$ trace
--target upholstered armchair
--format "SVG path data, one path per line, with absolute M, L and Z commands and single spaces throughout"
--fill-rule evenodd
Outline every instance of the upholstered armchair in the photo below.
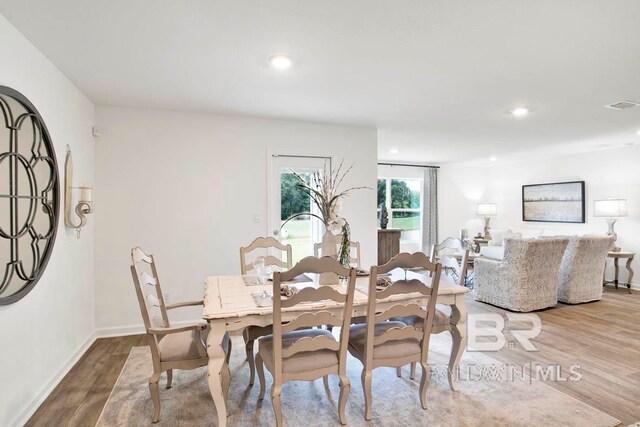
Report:
M 571 304 L 600 300 L 602 295 L 602 284 L 605 265 L 608 252 L 614 240 L 613 236 L 587 236 L 579 237 L 570 237 L 569 243 L 564 255 L 558 280 L 558 301 Z
M 557 302 L 557 296 L 558 276 L 564 253 L 568 243 L 568 238 L 556 238 L 518 239 L 505 239 L 505 255 L 503 260 L 499 261 L 479 258 L 474 261 L 474 299 L 514 311 L 527 312 L 555 306 Z

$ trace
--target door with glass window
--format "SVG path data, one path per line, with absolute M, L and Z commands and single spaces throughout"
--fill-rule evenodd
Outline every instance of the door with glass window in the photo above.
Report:
M 283 155 L 271 155 L 269 209 L 270 215 L 269 222 L 273 236 L 279 239 L 282 243 L 292 245 L 293 264 L 305 257 L 313 255 L 313 244 L 321 241 L 323 226 L 320 220 L 306 214 L 310 213 L 317 214 L 317 208 L 311 201 L 310 197 L 301 188 L 302 180 L 309 182 L 313 173 L 318 172 L 322 173 L 324 169 L 330 170 L 331 164 L 331 158 L 287 156 Z

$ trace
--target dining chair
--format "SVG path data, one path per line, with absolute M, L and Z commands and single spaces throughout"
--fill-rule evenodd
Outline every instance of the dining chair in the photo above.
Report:
M 436 311 L 435 307 L 442 265 L 431 262 L 423 252 L 399 254 L 383 265 L 371 267 L 368 291 L 367 323 L 350 326 L 348 351 L 363 364 L 361 379 L 365 398 L 365 420 L 372 420 L 372 395 L 371 386 L 373 369 L 380 367 L 399 367 L 415 362 L 420 363 L 422 371 L 419 393 L 422 408 L 427 409 L 426 393 L 429 382 L 428 378 L 429 372 L 427 361 L 430 337 Z M 396 269 L 413 269 L 420 268 L 429 273 L 421 276 L 425 280 L 413 279 L 409 280 L 403 279 L 395 281 L 378 291 L 377 282 L 378 274 L 386 274 Z M 399 301 L 388 309 L 383 311 L 377 309 L 377 303 L 395 295 L 405 295 L 418 293 L 428 298 L 426 308 L 414 302 Z M 415 316 L 422 319 L 422 323 L 408 324 L 390 318 Z
M 457 238 L 449 237 L 440 243 L 432 245 L 430 255 L 430 260 L 433 262 L 436 257 L 441 255 L 452 256 L 458 255 L 462 255 L 465 250 L 464 246 L 461 240 Z
M 357 241 L 349 241 L 349 264 L 357 268 L 361 268 L 361 258 L 360 243 Z M 323 256 L 321 252 L 322 252 L 322 243 L 314 243 L 314 256 L 319 257 Z M 337 249 L 337 253 L 341 252 L 340 251 L 340 247 L 342 240 L 342 235 L 338 233 L 335 237 Z
M 274 266 L 290 270 L 292 266 L 292 246 L 289 244 L 284 244 L 272 237 L 258 237 L 251 242 L 248 246 L 240 248 L 240 258 L 241 274 L 246 275 L 254 268 L 252 263 L 247 261 L 247 255 L 256 250 L 263 250 L 265 254 L 264 257 L 266 266 Z M 267 326 L 263 327 L 257 326 L 249 326 L 243 330 L 243 337 L 245 344 L 246 357 L 249 365 L 250 373 L 249 385 L 253 386 L 255 379 L 255 367 L 254 344 L 255 340 L 261 337 L 272 333 L 272 326 Z M 286 253 L 286 262 L 268 251 L 279 252 L 281 255 Z
M 130 268 L 151 352 L 153 367 L 153 373 L 149 381 L 149 388 L 154 407 L 152 423 L 158 422 L 160 413 L 159 380 L 162 373 L 166 371 L 167 375 L 166 389 L 172 388 L 173 369 L 189 370 L 208 365 L 208 358 L 205 345 L 208 331 L 207 323 L 199 323 L 175 327 L 171 326 L 167 311 L 178 308 L 203 305 L 203 300 L 169 304 L 165 303 L 153 255 L 147 255 L 138 247 L 134 247 L 131 252 L 132 264 Z M 223 343 L 227 360 L 227 369 L 222 372 L 224 393 L 226 398 L 228 393 L 230 374 L 228 365 L 231 349 L 231 342 L 227 334 Z
M 328 375 L 334 374 L 339 376 L 341 386 L 338 407 L 340 424 L 346 424 L 345 411 L 346 403 L 350 390 L 350 383 L 346 373 L 347 352 L 349 328 L 355 291 L 356 273 L 355 268 L 346 269 L 334 258 L 326 256 L 321 258 L 309 257 L 303 259 L 287 272 L 275 272 L 273 280 L 273 334 L 260 338 L 256 362 L 260 385 L 259 400 L 264 399 L 265 383 L 264 366 L 270 372 L 273 378 L 271 397 L 277 426 L 282 426 L 281 394 L 282 384 L 291 381 L 311 381 L 323 377 L 326 387 Z M 304 287 L 290 298 L 281 296 L 281 284 L 290 281 L 300 274 L 312 273 L 317 274 L 332 272 L 347 278 L 346 286 L 342 285 L 310 287 Z M 307 329 L 324 325 L 341 326 L 340 341 L 336 340 L 331 332 L 323 328 Z M 311 303 L 324 301 L 326 309 L 319 311 L 305 311 L 305 304 Z M 287 312 L 295 311 L 296 317 L 283 325 L 283 310 Z
M 468 267 L 468 261 L 469 251 L 463 248 L 459 239 L 452 238 L 448 238 L 440 244 L 432 246 L 430 258 L 430 262 L 438 262 L 442 265 L 441 282 L 446 281 L 461 286 L 465 286 Z M 453 346 L 452 351 L 456 352 L 461 343 L 461 338 L 458 334 L 456 329 L 451 327 L 451 310 L 448 306 L 442 305 L 437 305 L 431 334 L 439 334 L 445 332 L 451 333 Z M 411 325 L 422 322 L 421 318 L 410 316 L 402 318 L 395 318 L 391 320 L 398 320 Z M 416 361 L 410 366 L 410 379 L 414 380 L 416 373 Z M 455 391 L 453 372 L 449 372 L 448 377 L 450 388 Z M 453 249 L 459 252 L 443 252 L 450 255 L 439 255 L 443 249 Z M 398 377 L 401 377 L 401 372 L 399 368 L 397 372 Z M 459 262 L 456 255 L 460 257 Z

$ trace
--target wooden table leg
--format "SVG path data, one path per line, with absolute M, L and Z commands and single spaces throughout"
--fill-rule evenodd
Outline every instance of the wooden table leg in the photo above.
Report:
M 626 269 L 628 270 L 628 274 L 627 285 L 629 293 L 631 293 L 631 286 L 634 273 L 634 272 L 631 267 L 632 261 L 633 261 L 633 257 L 629 257 L 626 263 Z
M 456 296 L 456 301 L 452 308 L 451 320 L 452 349 L 449 364 L 448 376 L 449 384 L 452 390 L 456 390 L 454 384 L 454 380 L 456 377 L 459 361 L 467 346 L 467 310 L 463 294 Z
M 223 345 L 223 342 L 226 331 L 226 323 L 223 318 L 209 321 L 210 329 L 207 340 L 207 353 L 209 358 L 208 367 L 208 381 L 209 389 L 215 405 L 218 417 L 218 426 L 222 427 L 226 426 L 227 410 L 224 389 L 224 372 L 228 371 L 226 364 L 226 356 Z
M 619 277 L 619 265 L 618 258 L 614 258 L 614 264 L 615 272 L 614 279 L 615 289 L 618 289 Z

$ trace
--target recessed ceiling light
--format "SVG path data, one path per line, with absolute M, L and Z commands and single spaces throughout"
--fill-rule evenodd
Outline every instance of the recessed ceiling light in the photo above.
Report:
M 497 142 L 500 144 L 505 144 L 509 142 L 506 140 L 501 140 Z
M 282 70 L 290 68 L 292 64 L 292 60 L 289 56 L 283 55 L 274 55 L 269 58 L 269 63 L 270 61 L 271 66 L 277 69 Z
M 518 117 L 525 116 L 530 111 L 526 108 L 522 107 L 520 107 L 513 109 L 511 112 L 511 114 Z
M 399 149 L 395 148 L 392 148 L 389 150 L 391 154 L 397 154 L 399 153 Z
M 639 137 L 640 135 L 640 131 L 639 129 L 636 133 Z
M 497 157 L 495 156 L 491 156 L 489 160 L 492 162 L 493 162 L 497 161 Z

